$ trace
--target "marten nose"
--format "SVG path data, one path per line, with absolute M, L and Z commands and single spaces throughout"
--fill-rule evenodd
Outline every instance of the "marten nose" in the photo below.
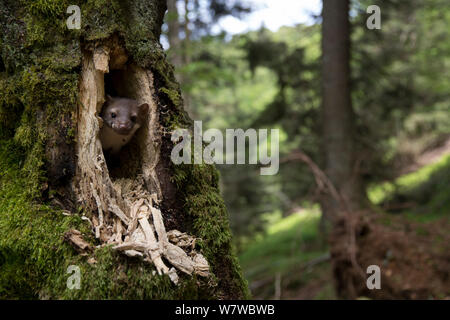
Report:
M 127 129 L 128 128 L 127 124 L 122 123 L 120 124 L 119 125 L 119 129 Z

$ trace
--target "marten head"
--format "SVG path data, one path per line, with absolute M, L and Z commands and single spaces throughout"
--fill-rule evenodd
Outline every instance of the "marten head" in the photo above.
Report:
M 139 105 L 136 100 L 119 97 L 112 97 L 107 94 L 105 103 L 102 108 L 101 116 L 105 124 L 111 128 L 117 133 L 121 135 L 129 135 L 136 127 L 140 127 L 142 124 L 149 107 L 147 103 Z

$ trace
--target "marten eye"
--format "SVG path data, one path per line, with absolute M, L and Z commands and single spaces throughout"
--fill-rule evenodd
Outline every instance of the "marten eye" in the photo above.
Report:
M 133 115 L 133 116 L 130 117 L 130 118 L 132 122 L 136 122 L 137 118 L 137 117 Z
M 114 113 L 111 113 L 111 117 L 114 118 L 116 118 L 116 113 L 112 112 Z

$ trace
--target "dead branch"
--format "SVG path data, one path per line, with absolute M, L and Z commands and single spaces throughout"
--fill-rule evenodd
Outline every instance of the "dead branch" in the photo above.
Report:
M 300 150 L 297 150 L 279 161 L 283 163 L 291 161 L 300 161 L 306 163 L 309 167 L 315 179 L 319 191 L 330 194 L 335 201 L 337 202 L 340 209 L 339 211 L 343 213 L 343 217 L 339 217 L 345 219 L 348 230 L 347 231 L 349 238 L 348 255 L 353 266 L 364 279 L 366 275 L 361 267 L 357 262 L 356 255 L 357 248 L 356 247 L 356 232 L 355 214 L 348 202 L 338 191 L 328 177 L 310 157 Z

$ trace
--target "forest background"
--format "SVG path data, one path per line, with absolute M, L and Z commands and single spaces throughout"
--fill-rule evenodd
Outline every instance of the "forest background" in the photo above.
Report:
M 235 243 L 245 275 L 254 298 L 299 299 L 336 299 L 329 250 L 327 221 L 320 208 L 321 191 L 316 187 L 314 175 L 306 164 L 295 157 L 299 150 L 310 157 L 319 167 L 324 167 L 323 143 L 321 37 L 322 20 L 320 11 L 311 13 L 306 23 L 280 27 L 273 31 L 262 25 L 256 31 L 226 32 L 254 22 L 249 16 L 260 11 L 262 2 L 229 1 L 169 0 L 162 40 L 181 84 L 185 107 L 193 120 L 203 120 L 203 129 L 216 128 L 224 132 L 228 128 L 276 128 L 280 130 L 280 172 L 274 176 L 261 176 L 256 165 L 219 165 L 221 189 L 228 210 Z M 427 237 L 430 231 L 440 229 L 448 234 L 448 216 L 450 212 L 450 116 L 450 5 L 446 0 L 412 1 L 359 1 L 351 1 L 349 14 L 351 27 L 350 62 L 351 72 L 351 97 L 355 115 L 354 136 L 356 143 L 358 169 L 369 205 L 374 211 L 386 213 L 383 223 L 391 224 L 390 217 L 401 217 L 404 223 L 419 223 L 417 234 Z M 381 8 L 381 30 L 369 30 L 366 25 L 368 6 L 374 4 Z M 285 10 L 287 23 L 293 13 Z M 282 12 L 284 2 L 279 2 L 278 12 Z

